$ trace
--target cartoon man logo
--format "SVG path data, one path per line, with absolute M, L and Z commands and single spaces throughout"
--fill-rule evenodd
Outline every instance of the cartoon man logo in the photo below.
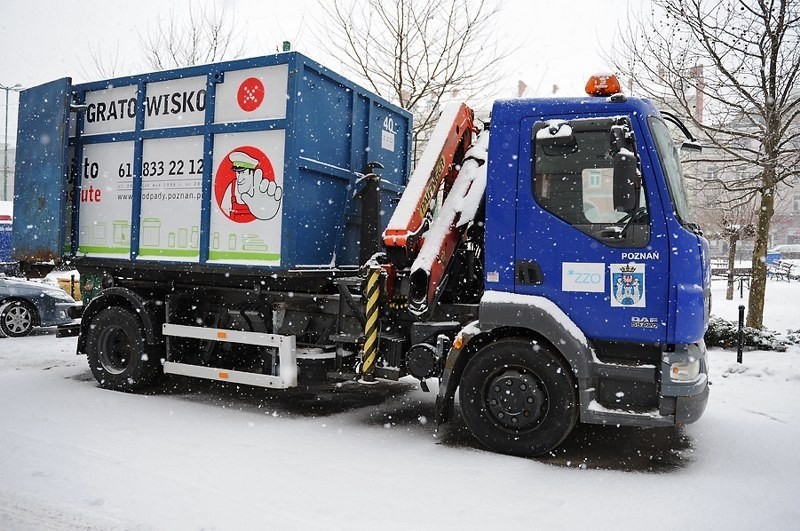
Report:
M 230 152 L 220 165 L 216 175 L 215 189 L 217 202 L 223 212 L 233 221 L 244 223 L 256 220 L 269 220 L 275 217 L 280 209 L 284 189 L 275 182 L 274 172 L 268 159 L 261 151 L 251 147 L 247 148 L 243 147 Z

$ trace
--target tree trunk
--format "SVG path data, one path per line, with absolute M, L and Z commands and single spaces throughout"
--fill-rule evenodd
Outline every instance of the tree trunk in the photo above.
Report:
M 734 290 L 734 278 L 735 260 L 737 244 L 739 238 L 739 234 L 733 234 L 729 236 L 728 272 L 727 283 L 726 300 L 733 300 Z
M 768 186 L 760 193 L 760 207 L 758 215 L 755 238 L 755 244 L 752 257 L 752 264 L 751 283 L 749 295 L 747 323 L 747 327 L 759 328 L 763 327 L 763 317 L 767 275 L 766 254 L 768 245 L 771 220 L 774 208 L 774 188 Z

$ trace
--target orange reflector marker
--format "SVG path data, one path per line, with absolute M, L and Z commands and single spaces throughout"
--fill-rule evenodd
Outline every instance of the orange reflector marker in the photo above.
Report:
M 585 90 L 587 94 L 591 96 L 607 97 L 621 92 L 621 87 L 619 82 L 615 75 L 611 74 L 599 74 L 591 76 L 586 85 Z
M 229 377 L 229 373 L 225 372 L 220 372 L 219 371 L 218 376 L 220 379 L 228 379 Z
M 463 345 L 463 339 L 461 335 L 458 335 L 455 340 L 453 344 L 453 348 L 456 349 L 460 349 Z
M 221 339 L 226 339 L 227 337 L 227 333 L 223 331 L 218 331 L 217 333 L 217 337 Z

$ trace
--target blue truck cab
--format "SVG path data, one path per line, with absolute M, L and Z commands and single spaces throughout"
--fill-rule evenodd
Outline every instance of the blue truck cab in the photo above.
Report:
M 524 338 L 561 355 L 575 378 L 565 385 L 577 386 L 580 422 L 641 426 L 675 426 L 698 420 L 708 399 L 706 353 L 703 338 L 710 308 L 708 246 L 689 211 L 678 152 L 662 117 L 650 101 L 617 96 L 498 101 L 493 106 L 487 164 L 485 255 L 485 291 L 480 302 L 480 333 L 472 330 L 472 340 L 494 334 L 490 341 L 512 336 Z M 525 368 L 509 369 L 478 384 L 482 388 L 497 386 L 496 396 L 486 391 L 482 415 L 497 426 L 513 431 L 526 419 L 509 414 L 515 403 L 540 403 L 527 389 L 544 384 L 528 377 Z M 481 422 L 464 414 L 470 428 Z M 457 372 L 460 367 L 453 358 L 447 365 Z

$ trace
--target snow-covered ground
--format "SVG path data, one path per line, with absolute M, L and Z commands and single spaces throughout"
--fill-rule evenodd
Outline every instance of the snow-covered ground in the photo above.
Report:
M 412 381 L 364 387 L 355 383 L 317 395 L 238 389 L 202 382 L 176 381 L 177 387 L 148 394 L 126 394 L 99 389 L 87 368 L 85 357 L 74 355 L 75 339 L 56 339 L 52 330 L 43 330 L 28 338 L 0 339 L 0 530 L 82 529 L 640 529 L 800 529 L 800 405 L 800 347 L 792 346 L 787 353 L 745 352 L 743 365 L 736 365 L 736 352 L 716 350 L 710 353 L 712 393 L 707 412 L 698 423 L 677 430 L 648 430 L 580 425 L 554 456 L 536 461 L 485 452 L 467 433 L 459 419 L 436 435 L 431 421 L 433 396 L 422 393 Z M 800 282 L 769 282 L 765 323 L 774 330 L 800 329 Z M 724 282 L 714 281 L 714 314 L 733 320 L 740 300 L 724 301 Z

